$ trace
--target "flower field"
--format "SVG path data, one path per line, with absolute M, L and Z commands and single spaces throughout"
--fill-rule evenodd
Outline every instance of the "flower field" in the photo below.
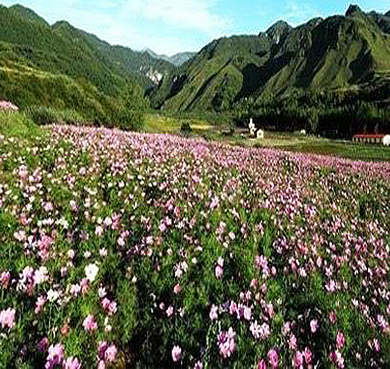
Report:
M 143 135 L 104 129 L 52 126 L 49 137 L 30 141 L 0 136 L 0 365 L 4 368 L 273 368 L 388 368 L 390 364 L 390 164 L 354 162 L 335 158 L 287 153 L 275 150 L 242 148 L 166 135 Z

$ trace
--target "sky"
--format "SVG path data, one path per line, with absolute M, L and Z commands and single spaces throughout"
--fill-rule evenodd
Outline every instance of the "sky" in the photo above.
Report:
M 256 34 L 265 30 L 278 20 L 282 19 L 295 26 L 317 16 L 325 17 L 336 14 L 344 14 L 350 3 L 349 1 L 331 0 L 318 1 L 310 0 L 254 0 L 94 0 L 0 0 L 0 4 L 7 6 L 17 3 L 32 9 L 52 24 L 59 20 L 66 20 L 76 27 L 95 34 L 100 38 L 111 43 L 130 47 L 135 50 L 141 50 L 148 48 L 159 54 L 171 55 L 178 52 L 191 51 L 198 51 L 213 39 L 234 34 Z M 386 12 L 390 10 L 390 0 L 362 0 L 356 3 L 365 11 L 375 10 L 379 12 Z

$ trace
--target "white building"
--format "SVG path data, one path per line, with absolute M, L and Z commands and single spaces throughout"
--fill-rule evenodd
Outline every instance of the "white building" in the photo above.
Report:
M 259 129 L 256 134 L 257 139 L 264 139 L 264 130 L 260 129 Z

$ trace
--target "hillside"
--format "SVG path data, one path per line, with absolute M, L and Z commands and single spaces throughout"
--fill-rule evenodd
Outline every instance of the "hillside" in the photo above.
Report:
M 34 105 L 75 110 L 86 118 L 99 124 L 112 125 L 114 121 L 128 119 L 133 115 L 125 111 L 146 105 L 143 99 L 143 89 L 148 88 L 159 82 L 164 74 L 172 70 L 174 66 L 167 61 L 156 59 L 146 53 L 142 53 L 120 46 L 112 46 L 93 35 L 78 29 L 65 21 L 58 22 L 51 26 L 41 17 L 31 10 L 20 5 L 10 7 L 0 6 L 0 99 L 12 101 L 23 109 Z
M 87 70 L 93 82 L 101 83 L 97 79 L 108 81 L 107 86 L 113 83 L 110 74 L 116 74 L 124 79 L 131 76 L 146 85 L 158 82 L 150 78 L 150 74 L 157 73 L 162 75 L 173 68 L 172 64 L 162 60 L 156 59 L 145 53 L 137 52 L 125 47 L 112 46 L 93 35 L 77 29 L 65 21 L 60 21 L 51 26 L 31 10 L 21 6 L 17 5 L 9 8 L 0 6 L 0 41 L 28 48 L 29 55 L 19 54 L 36 63 L 40 68 L 50 71 L 61 72 L 78 77 Z M 69 64 L 72 59 L 72 69 Z
M 356 6 L 351 6 L 344 16 L 333 16 L 326 19 L 317 18 L 295 28 L 282 21 L 276 23 L 265 32 L 251 36 L 236 36 L 215 40 L 205 47 L 192 59 L 177 70 L 164 78 L 159 85 L 150 95 L 153 107 L 177 111 L 190 111 L 203 110 L 226 111 L 245 98 L 261 99 L 268 95 L 279 96 L 286 96 L 296 89 L 307 91 L 314 90 L 355 89 L 362 84 L 377 81 L 380 75 L 382 83 L 390 73 L 390 55 L 389 14 L 365 13 Z

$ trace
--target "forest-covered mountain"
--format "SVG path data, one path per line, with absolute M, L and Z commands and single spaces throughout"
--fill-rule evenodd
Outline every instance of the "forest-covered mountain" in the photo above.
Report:
M 163 75 L 171 71 L 174 67 L 171 63 L 153 58 L 147 53 L 136 52 L 128 48 L 111 45 L 90 34 L 76 28 L 64 20 L 51 25 L 33 11 L 20 5 L 8 7 L 0 6 L 0 98 L 12 101 L 22 107 L 34 105 L 50 106 L 63 109 L 72 108 L 91 118 L 102 121 L 109 120 L 124 106 L 124 101 L 133 95 L 133 105 L 143 104 L 143 90 L 159 82 Z
M 376 87 L 383 91 L 383 84 L 389 83 L 390 75 L 390 21 L 389 12 L 385 14 L 363 12 L 358 6 L 351 5 L 344 16 L 333 16 L 325 19 L 317 18 L 295 28 L 282 21 L 277 22 L 265 32 L 250 36 L 236 36 L 215 40 L 206 46 L 193 58 L 164 78 L 150 96 L 152 105 L 156 108 L 178 111 L 195 111 L 200 110 L 227 111 L 248 100 L 258 102 L 271 97 L 282 98 L 298 91 L 340 91 L 368 89 L 375 95 Z
M 171 56 L 157 54 L 151 50 L 147 48 L 145 51 L 150 54 L 153 58 L 167 61 L 171 63 L 176 66 L 180 66 L 190 59 L 197 54 L 195 53 L 197 52 L 183 52 L 177 53 Z

